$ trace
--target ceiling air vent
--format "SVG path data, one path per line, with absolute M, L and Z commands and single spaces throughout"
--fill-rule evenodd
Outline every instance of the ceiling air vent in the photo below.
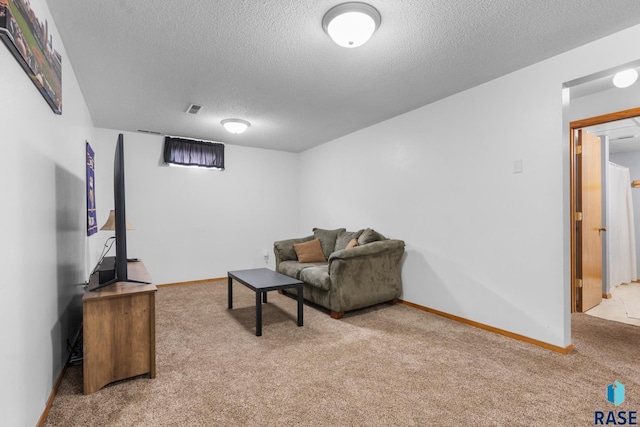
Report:
M 197 114 L 202 107 L 202 106 L 194 104 L 191 104 L 186 111 L 187 113 L 192 114 Z

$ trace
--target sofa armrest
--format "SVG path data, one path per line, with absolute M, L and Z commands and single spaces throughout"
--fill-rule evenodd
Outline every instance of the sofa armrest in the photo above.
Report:
M 281 261 L 297 260 L 297 255 L 294 249 L 293 245 L 299 243 L 303 243 L 314 239 L 313 235 L 304 237 L 284 240 L 274 242 L 274 250 L 276 265 L 276 272 L 279 265 Z
M 329 259 L 329 272 L 331 284 L 329 305 L 331 310 L 338 313 L 369 306 L 375 304 L 400 298 L 402 292 L 401 265 L 405 245 L 404 241 L 396 239 L 382 240 L 334 252 Z
M 368 256 L 378 254 L 383 252 L 392 251 L 400 249 L 404 249 L 405 243 L 404 241 L 396 239 L 387 239 L 387 240 L 371 242 L 363 245 L 337 251 L 332 253 L 329 258 L 329 263 L 336 259 L 342 259 L 344 260 L 357 257 Z

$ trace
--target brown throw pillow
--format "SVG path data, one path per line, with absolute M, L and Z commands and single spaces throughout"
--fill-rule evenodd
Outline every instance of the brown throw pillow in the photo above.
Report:
M 359 231 L 352 232 L 346 231 L 338 233 L 338 235 L 335 242 L 335 246 L 334 251 L 342 250 L 346 248 L 348 243 L 353 239 L 358 239 L 364 230 L 357 230 Z M 321 241 L 322 244 L 322 238 Z
M 293 245 L 299 262 L 303 263 L 320 262 L 326 262 L 326 259 L 323 253 L 320 241 L 319 239 L 315 239 L 310 241 Z
M 346 249 L 356 247 L 358 244 L 357 240 L 358 239 L 354 238 L 350 240 L 346 247 Z

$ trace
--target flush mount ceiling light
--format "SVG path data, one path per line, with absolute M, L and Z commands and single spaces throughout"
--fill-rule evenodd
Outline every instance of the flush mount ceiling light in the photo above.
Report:
M 329 10 L 323 18 L 322 23 L 323 28 L 328 35 L 339 45 L 343 47 L 350 48 L 358 47 L 367 42 L 380 25 L 381 19 L 380 13 L 373 7 L 368 4 L 359 2 L 350 2 L 338 5 Z
M 616 73 L 613 79 L 613 83 L 616 87 L 621 88 L 625 88 L 630 86 L 635 83 L 638 78 L 638 72 L 634 69 L 629 69 Z
M 234 134 L 240 134 L 246 131 L 250 124 L 249 122 L 241 119 L 226 119 L 221 121 L 222 124 L 227 131 Z

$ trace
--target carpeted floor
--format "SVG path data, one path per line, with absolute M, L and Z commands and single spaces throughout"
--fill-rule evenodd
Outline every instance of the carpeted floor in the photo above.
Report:
M 89 396 L 82 395 L 82 367 L 69 367 L 45 424 L 49 426 L 426 426 L 581 426 L 594 425 L 594 411 L 640 410 L 640 328 L 577 314 L 572 318 L 575 351 L 565 356 L 400 304 L 378 306 L 334 320 L 324 313 L 306 305 L 304 327 L 296 327 L 296 304 L 293 299 L 272 292 L 264 309 L 263 337 L 255 337 L 255 295 L 242 285 L 234 285 L 234 310 L 227 310 L 226 280 L 211 283 L 159 289 L 156 302 L 157 378 L 152 380 L 144 376 L 112 384 Z M 626 401 L 617 408 L 606 400 L 606 386 L 616 380 L 626 385 Z

